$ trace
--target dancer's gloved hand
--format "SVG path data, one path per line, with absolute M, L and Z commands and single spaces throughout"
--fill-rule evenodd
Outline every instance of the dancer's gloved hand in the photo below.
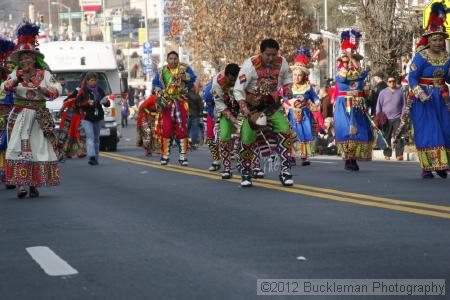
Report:
M 419 93 L 419 100 L 424 103 L 425 102 L 429 100 L 430 98 L 430 96 L 426 96 L 428 95 L 423 91 Z

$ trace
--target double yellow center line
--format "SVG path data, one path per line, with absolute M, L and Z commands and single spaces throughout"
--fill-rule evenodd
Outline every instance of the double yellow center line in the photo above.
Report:
M 296 184 L 292 187 L 283 187 L 278 181 L 266 179 L 258 179 L 253 182 L 254 186 L 262 187 L 274 190 L 320 198 L 330 200 L 382 208 L 391 210 L 436 217 L 441 218 L 450 219 L 450 207 L 426 203 L 392 199 L 388 198 L 342 191 L 327 188 L 323 188 L 300 184 Z M 180 173 L 208 178 L 214 180 L 222 180 L 218 174 L 196 168 L 188 167 L 184 167 L 173 165 L 161 166 L 160 163 L 130 156 L 107 152 L 102 152 L 101 156 L 115 160 L 133 164 L 140 165 L 162 170 Z M 235 178 L 226 181 L 240 183 L 240 179 Z

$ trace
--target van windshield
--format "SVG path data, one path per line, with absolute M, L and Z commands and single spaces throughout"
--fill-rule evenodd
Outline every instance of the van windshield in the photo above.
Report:
M 76 88 L 80 86 L 80 77 L 86 72 L 54 72 L 54 74 L 58 80 L 63 86 L 63 88 L 61 96 L 66 96 L 71 94 Z M 109 83 L 105 74 L 101 72 L 97 72 L 99 79 L 96 85 L 101 88 L 105 93 L 107 95 L 111 94 L 111 89 Z

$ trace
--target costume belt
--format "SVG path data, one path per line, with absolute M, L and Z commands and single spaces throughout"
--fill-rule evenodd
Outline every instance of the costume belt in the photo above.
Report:
M 37 100 L 31 101 L 27 100 L 15 99 L 14 102 L 14 107 L 31 109 L 35 110 L 43 108 L 46 108 L 46 100 Z
M 347 97 L 365 97 L 365 95 L 363 91 L 357 90 L 353 90 L 355 91 L 340 91 L 338 92 L 338 96 Z
M 431 87 L 440 87 L 444 85 L 445 85 L 445 79 L 443 78 L 420 78 L 419 83 L 421 85 L 423 85 Z

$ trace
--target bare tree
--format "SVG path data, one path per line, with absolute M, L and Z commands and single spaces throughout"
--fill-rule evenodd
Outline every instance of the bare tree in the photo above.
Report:
M 364 32 L 364 43 L 366 51 L 366 60 L 370 63 L 372 71 L 382 71 L 392 75 L 398 70 L 401 57 L 411 52 L 414 37 L 420 29 L 420 17 L 414 12 L 407 9 L 404 5 L 405 1 L 387 0 L 370 0 L 364 1 L 360 0 L 355 2 L 357 21 L 362 32 Z
M 309 43 L 308 33 L 311 29 L 312 20 L 304 14 L 300 1 L 284 0 L 272 1 L 274 0 L 222 0 L 218 1 L 204 0 L 190 0 L 183 3 L 188 7 L 183 10 L 185 14 L 184 43 L 189 47 L 194 49 L 195 59 L 197 63 L 208 61 L 216 71 L 222 68 L 229 62 L 242 63 L 244 59 L 259 52 L 259 42 L 266 38 L 275 38 L 281 45 L 281 54 L 292 60 L 296 50 L 300 45 Z

